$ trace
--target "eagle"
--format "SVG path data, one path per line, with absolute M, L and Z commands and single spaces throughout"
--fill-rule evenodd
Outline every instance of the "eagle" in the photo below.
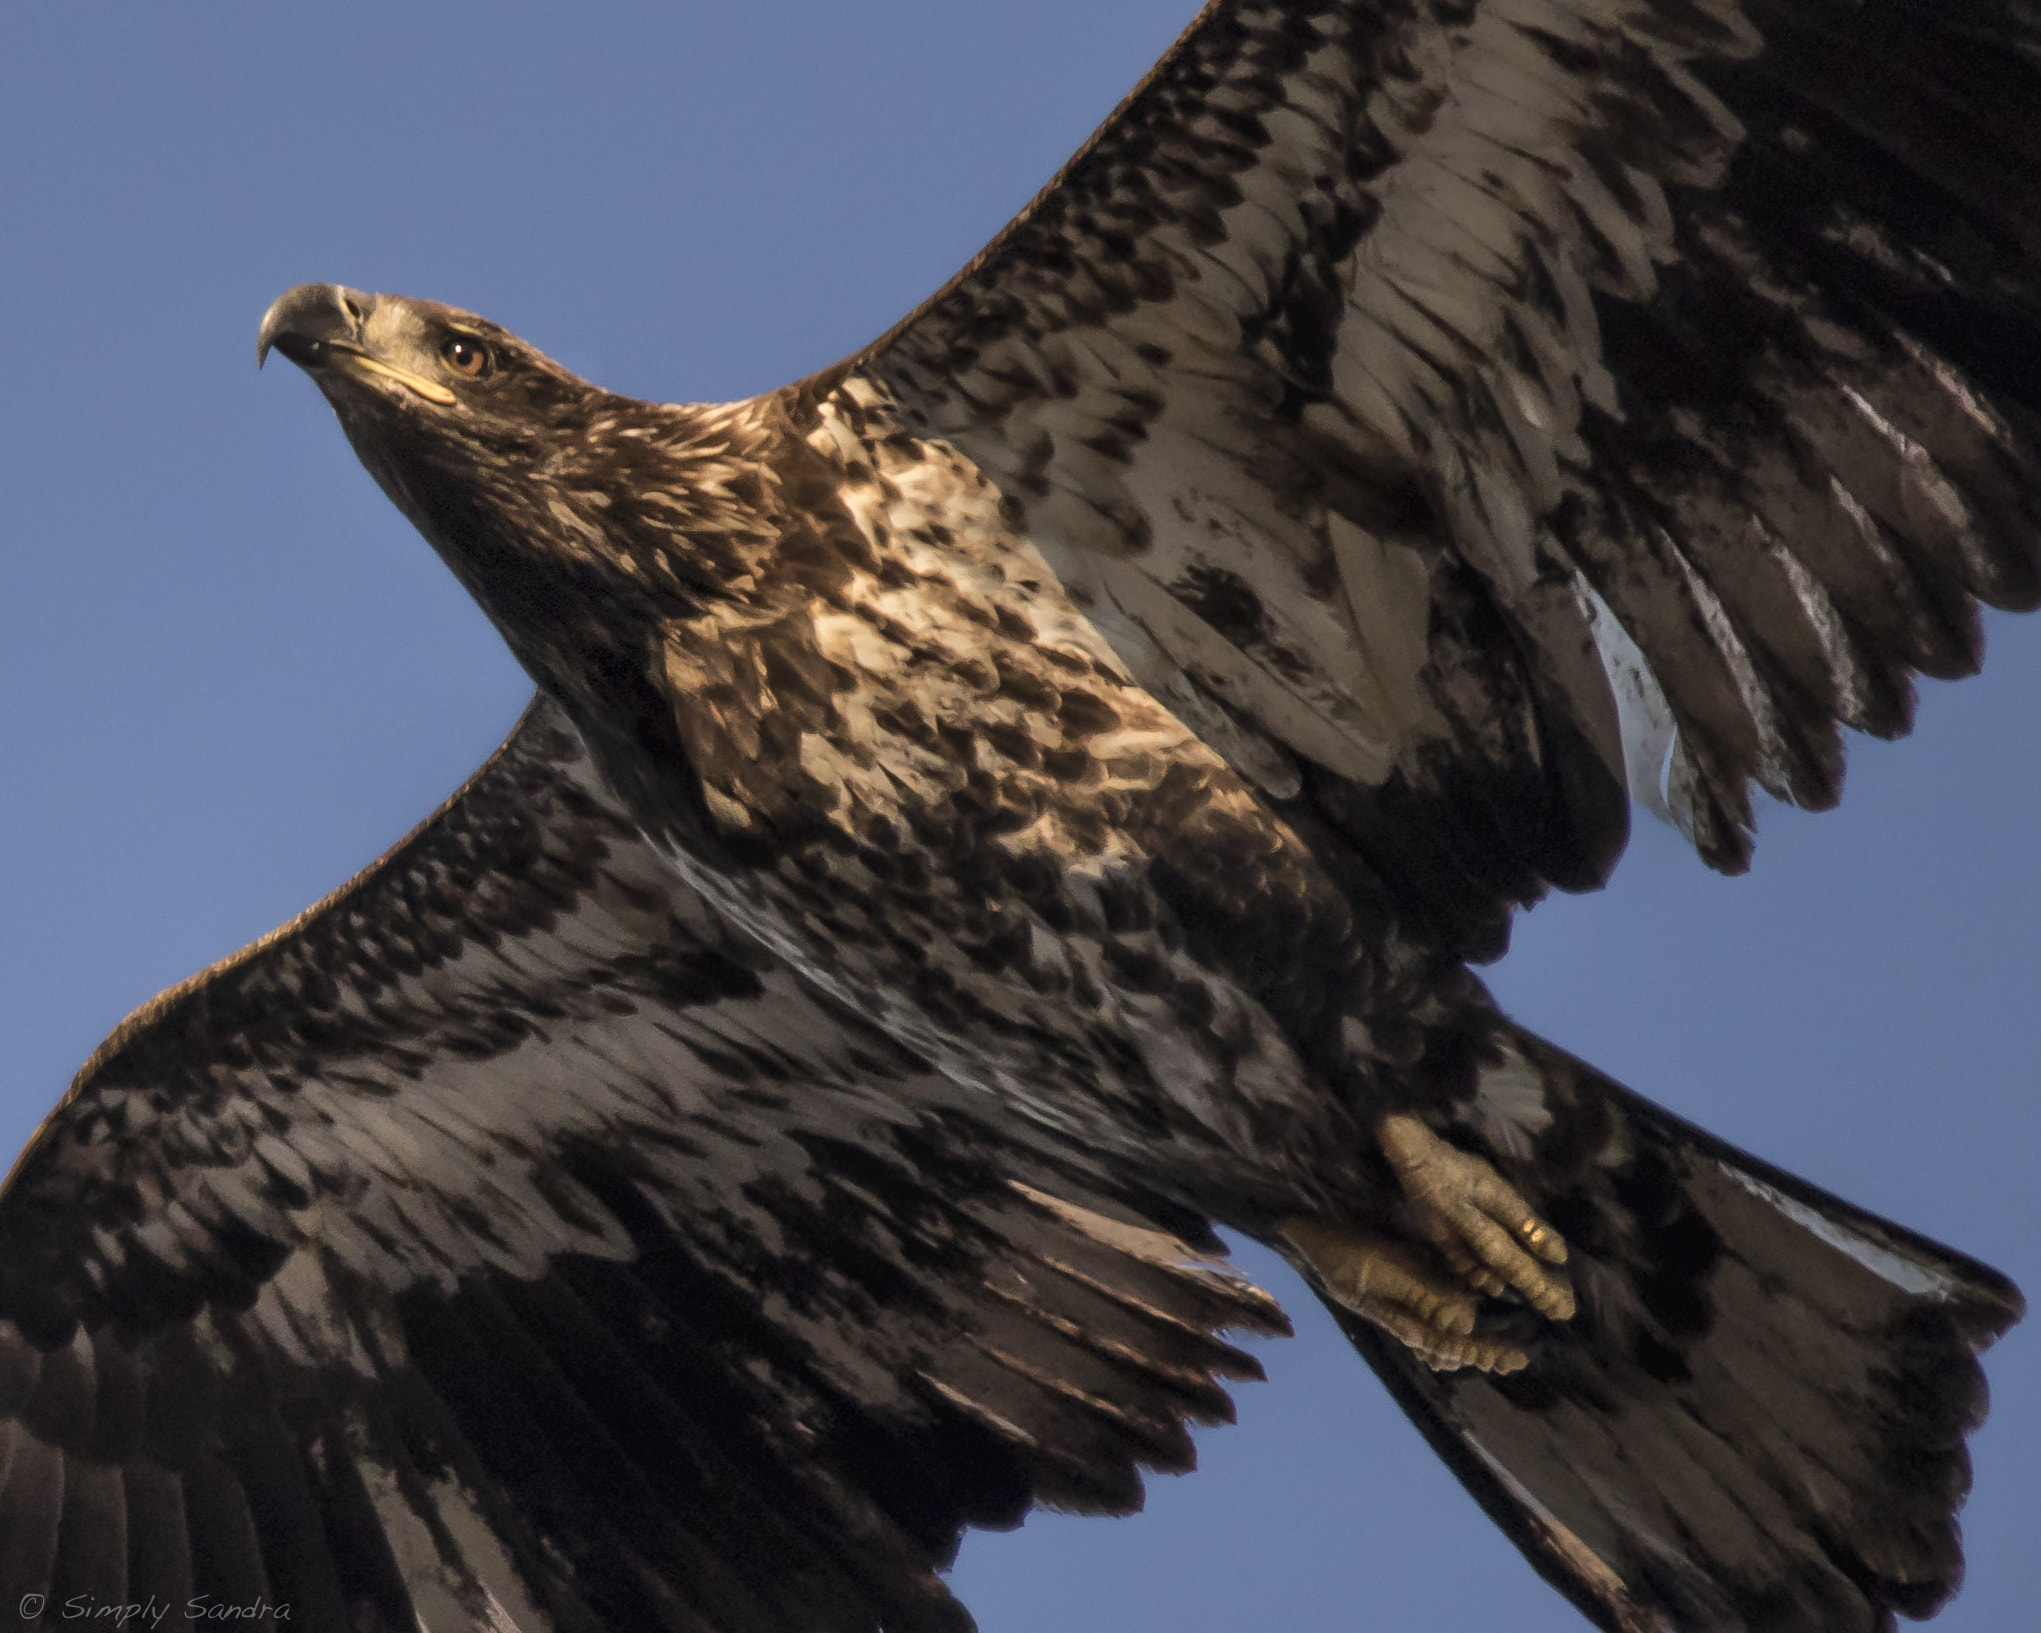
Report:
M 1036 203 L 932 301 L 843 365 L 747 403 L 673 408 L 606 394 L 472 313 L 322 284 L 291 290 L 264 318 L 261 341 L 313 374 L 369 470 L 470 590 L 539 688 L 499 755 L 391 855 L 272 936 L 144 1007 L 95 1052 L 0 1197 L 7 1477 L 0 1489 L 0 1590 L 21 1595 L 267 1604 L 323 1626 L 963 1627 L 937 1575 L 965 1525 L 1011 1523 L 1034 1502 L 1123 1512 L 1254 1365 L 1219 1333 L 1282 1327 L 1270 1301 L 1208 1259 L 1221 1223 L 1289 1254 L 1453 1471 L 1547 1579 L 1604 1628 L 1869 1628 L 1937 1607 L 1961 1570 L 1953 1519 L 1983 1392 L 1974 1357 L 2021 1309 L 2004 1278 L 1713 1140 L 1510 1023 L 1468 968 L 1499 953 L 1516 907 L 1607 876 L 1635 799 L 1727 871 L 1748 861 L 1753 787 L 1817 808 L 1840 791 L 1839 727 L 1902 733 L 1914 676 L 1975 668 L 1978 606 L 2035 602 L 2034 21 L 2019 5 L 1482 2 L 1460 7 L 1214 4 Z

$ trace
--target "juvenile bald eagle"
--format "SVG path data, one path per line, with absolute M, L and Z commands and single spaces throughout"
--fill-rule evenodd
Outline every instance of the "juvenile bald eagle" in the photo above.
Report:
M 1285 1250 L 1462 1481 L 1546 1577 L 1604 1629 L 1875 1629 L 1952 1591 L 1982 1348 L 2021 1312 L 2004 1278 L 1712 1140 L 1510 1023 L 1467 967 L 1499 951 L 1515 906 L 1607 876 L 1635 797 L 1729 870 L 1749 856 L 1751 785 L 1810 806 L 1838 795 L 1841 727 L 1903 733 L 1913 676 L 1975 668 L 1978 607 L 2041 601 L 2041 27 L 2020 0 L 1477 0 L 1454 5 L 1215 3 L 1032 207 L 926 306 L 845 364 L 751 402 L 674 408 L 605 393 L 480 317 L 437 304 L 308 284 L 275 303 L 259 340 L 313 375 L 368 468 L 495 621 L 540 695 L 500 754 L 394 852 L 288 927 L 144 1007 L 89 1060 L 0 1196 L 0 1598 L 267 1602 L 297 1627 L 910 1629 L 969 1625 L 936 1576 L 966 1524 L 1009 1523 L 1037 1501 L 1124 1512 L 1254 1364 L 1214 1334 L 1283 1324 L 1265 1295 L 1198 1257 L 1223 1223 Z

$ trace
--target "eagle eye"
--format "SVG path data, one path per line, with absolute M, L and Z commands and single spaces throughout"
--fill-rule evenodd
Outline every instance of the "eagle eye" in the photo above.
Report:
M 447 335 L 439 347 L 439 356 L 451 370 L 462 377 L 473 380 L 482 378 L 490 371 L 491 361 L 489 350 L 483 342 L 471 336 L 456 333 Z

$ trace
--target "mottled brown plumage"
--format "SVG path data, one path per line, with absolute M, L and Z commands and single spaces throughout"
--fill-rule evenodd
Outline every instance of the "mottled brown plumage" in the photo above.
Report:
M 499 759 L 377 869 L 267 942 L 157 1002 L 108 1041 L 23 1160 L 0 1208 L 0 1297 L 19 1470 L 0 1493 L 22 1580 L 290 1582 L 334 1624 L 941 1628 L 964 1618 L 933 1578 L 964 1524 L 1009 1521 L 1036 1498 L 1117 1511 L 1138 1503 L 1137 1466 L 1187 1467 L 1182 1421 L 1227 1410 L 1216 1380 L 1248 1366 L 1211 1329 L 1280 1319 L 1253 1291 L 1184 1257 L 1217 1221 L 1285 1246 L 1456 1474 L 1550 1580 L 1607 1629 L 1877 1629 L 1952 1592 L 1982 1349 L 2021 1310 L 2004 1278 L 1725 1147 L 1511 1025 L 1462 960 L 1497 952 L 1514 905 L 1606 875 L 1636 796 L 1730 869 L 1748 856 L 1750 785 L 1814 806 L 1840 791 L 1839 726 L 1904 731 L 1912 676 L 1975 667 L 1977 606 L 2037 599 L 2041 96 L 2032 19 L 2015 4 L 1805 0 L 1480 0 L 1456 6 L 1218 1 L 1036 204 L 929 304 L 846 364 L 747 403 L 676 407 L 618 398 L 457 308 L 307 284 L 272 307 L 261 338 L 315 377 L 365 464 L 492 618 L 543 696 Z
M 1061 1199 L 1095 1198 L 1081 1170 L 1026 1138 L 729 932 L 632 829 L 556 708 L 540 702 L 483 772 L 385 859 L 295 923 L 140 1012 L 111 1037 L 15 1169 L 0 1222 L 0 1397 L 13 1473 L 0 1493 L 0 1564 L 18 1593 L 64 1582 L 105 1602 L 288 1604 L 286 1627 L 548 1626 L 645 1626 L 648 1588 L 622 1562 L 674 1575 L 673 1596 L 722 1626 L 962 1627 L 965 1618 L 937 1581 L 965 1523 L 1012 1524 L 1033 1500 L 1113 1513 L 1139 1504 L 1137 1467 L 1190 1468 L 1185 1422 L 1231 1417 L 1218 1378 L 1259 1375 L 1253 1361 L 1208 1335 L 1221 1324 L 1282 1331 L 1274 1303 L 1169 1237 Z

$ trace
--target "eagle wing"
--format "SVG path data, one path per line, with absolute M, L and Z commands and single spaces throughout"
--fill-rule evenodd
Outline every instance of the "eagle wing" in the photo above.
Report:
M 1753 785 L 1809 808 L 1834 803 L 1844 772 L 1838 726 L 1896 737 L 1910 724 L 1913 673 L 1956 677 L 1980 662 L 1978 603 L 2022 609 L 2040 600 L 2041 22 L 2018 0 L 1215 0 L 1060 176 L 946 288 L 852 362 L 891 391 L 910 423 L 974 458 L 1134 673 L 1271 797 L 1332 821 L 1437 936 L 1465 955 L 1500 952 L 1511 904 L 1600 883 L 1625 842 L 1629 794 L 1679 825 L 1712 865 L 1740 871 L 1751 853 Z
M 1186 1422 L 1231 1414 L 1218 1379 L 1257 1373 L 1214 1329 L 1284 1327 L 1271 1300 L 1108 1201 L 1082 1205 L 1084 1175 L 1052 1171 L 908 1055 L 820 1002 L 788 972 L 729 935 L 622 817 L 559 711 L 540 702 L 478 776 L 389 855 L 297 921 L 150 1004 L 107 1040 L 31 1144 L 0 1197 L 0 1602 L 185 1603 L 269 1607 L 249 1625 L 416 1628 L 951 1629 L 970 1625 L 937 1578 L 966 1523 L 1012 1525 L 1034 1500 L 1102 1512 L 1139 1506 L 1138 1466 L 1189 1468 Z

